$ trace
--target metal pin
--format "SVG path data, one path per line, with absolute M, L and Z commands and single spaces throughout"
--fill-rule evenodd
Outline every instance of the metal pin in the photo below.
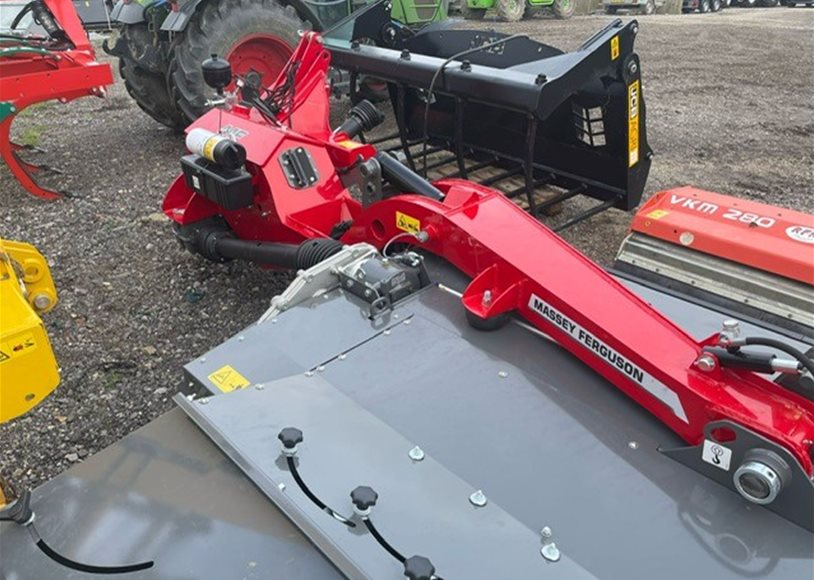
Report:
M 507 378 L 509 375 L 510 374 L 506 371 L 500 371 L 499 370 L 498 375 L 500 378 Z
M 628 444 L 628 447 L 633 450 L 634 450 L 638 449 L 639 445 L 638 442 L 634 441 L 630 441 Z
M 409 457 L 414 461 L 421 461 L 425 458 L 425 454 L 419 446 L 414 446 L 408 453 Z

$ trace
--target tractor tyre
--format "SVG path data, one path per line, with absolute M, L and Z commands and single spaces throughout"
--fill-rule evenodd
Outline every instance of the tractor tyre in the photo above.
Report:
M 643 15 L 651 15 L 655 13 L 656 7 L 655 0 L 647 0 L 644 6 L 640 7 L 640 13 Z M 721 0 L 713 0 L 719 2 Z
M 613 6 L 606 6 L 605 9 L 605 13 L 610 15 L 614 15 L 617 14 L 618 8 L 619 7 Z
M 186 125 L 185 119 L 176 108 L 166 85 L 165 78 L 159 68 L 157 55 L 149 54 L 155 49 L 152 39 L 152 34 L 148 31 L 146 23 L 123 25 L 121 34 L 126 43 L 127 54 L 119 57 L 119 72 L 128 93 L 142 110 L 156 121 L 173 129 L 180 130 Z
M 228 0 L 209 0 L 194 14 L 183 35 L 177 37 L 173 47 L 167 82 L 177 107 L 189 124 L 208 110 L 206 103 L 213 91 L 204 83 L 201 67 L 202 62 L 214 53 L 230 61 L 234 77 L 243 76 L 252 71 L 260 75 L 262 87 L 271 84 L 286 64 L 299 40 L 299 31 L 311 28 L 311 23 L 301 20 L 292 6 L 283 6 L 274 0 L 245 0 L 239 3 Z
M 780 0 L 762 0 L 761 4 L 765 7 L 774 7 L 778 5 L 779 1 Z
M 700 0 L 699 5 L 699 12 L 702 13 L 709 13 L 711 9 L 711 0 Z
M 552 7 L 553 12 L 556 18 L 561 19 L 570 19 L 574 15 L 576 7 L 576 0 L 554 0 Z
M 721 0 L 712 0 L 711 7 L 711 12 L 716 13 L 714 12 L 719 12 L 721 9 Z
M 483 8 L 474 8 L 469 6 L 467 0 L 460 0 L 460 10 L 463 17 L 467 20 L 482 20 L 485 15 L 487 10 Z
M 525 0 L 497 0 L 496 5 L 496 10 L 500 20 L 508 22 L 513 22 L 520 21 L 523 17 L 526 8 L 526 4 Z

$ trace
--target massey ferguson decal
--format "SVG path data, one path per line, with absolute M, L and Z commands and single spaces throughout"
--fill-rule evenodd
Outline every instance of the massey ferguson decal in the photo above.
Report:
M 537 296 L 531 294 L 528 307 L 565 332 L 585 348 L 590 351 L 662 402 L 673 411 L 675 415 L 685 422 L 689 421 L 679 398 L 675 392 L 588 331 Z

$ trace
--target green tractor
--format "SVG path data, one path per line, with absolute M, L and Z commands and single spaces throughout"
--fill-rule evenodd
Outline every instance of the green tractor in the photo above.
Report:
M 119 58 L 119 70 L 128 92 L 142 110 L 159 122 L 175 129 L 182 129 L 209 109 L 209 91 L 204 82 L 200 66 L 213 52 L 228 59 L 236 76 L 253 75 L 260 85 L 272 82 L 288 60 L 299 40 L 299 31 L 307 29 L 324 30 L 367 3 L 363 0 L 117 0 L 110 18 L 121 24 L 121 33 L 114 46 L 104 45 L 105 51 Z M 448 0 L 400 0 L 392 5 L 391 16 L 409 27 L 446 19 Z
M 535 14 L 547 8 L 551 10 L 556 17 L 562 19 L 568 19 L 572 17 L 576 8 L 576 0 L 461 0 L 461 12 L 464 18 L 470 20 L 481 20 L 489 9 L 494 9 L 501 20 L 512 22 L 531 17 Z

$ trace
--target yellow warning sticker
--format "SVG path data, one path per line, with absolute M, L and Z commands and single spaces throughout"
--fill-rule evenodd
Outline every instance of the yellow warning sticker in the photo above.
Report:
M 244 388 L 250 384 L 248 380 L 230 365 L 225 365 L 208 376 L 208 379 L 219 389 L 224 392 L 230 392 L 235 390 Z
M 620 52 L 619 43 L 619 39 L 618 35 L 612 38 L 610 45 L 611 56 L 611 60 L 616 60 L 619 56 Z
M 646 214 L 646 217 L 653 219 L 658 220 L 670 214 L 670 212 L 666 210 L 660 209 L 656 209 Z
M 637 80 L 629 85 L 628 90 L 628 106 L 629 118 L 628 122 L 629 154 L 629 167 L 633 167 L 639 160 L 639 106 L 640 96 L 639 81 Z
M 357 148 L 362 146 L 362 144 L 352 140 L 345 140 L 341 141 L 338 141 L 337 144 L 342 147 L 348 150 L 353 150 Z
M 28 332 L 23 334 L 12 337 L 0 345 L 0 363 L 17 356 L 24 355 L 36 348 L 36 342 L 33 333 Z
M 421 223 L 418 219 L 398 211 L 396 213 L 396 227 L 401 230 L 410 233 L 417 233 L 421 231 Z

